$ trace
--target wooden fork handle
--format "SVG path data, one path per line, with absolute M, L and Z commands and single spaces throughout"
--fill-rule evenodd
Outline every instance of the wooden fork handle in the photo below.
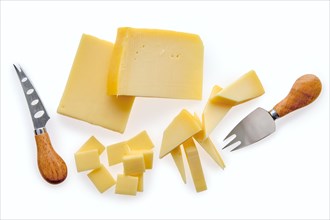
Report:
M 48 182 L 53 184 L 57 184 L 62 182 L 66 179 L 67 175 L 67 167 L 64 161 L 55 151 L 52 146 L 49 136 L 47 132 L 43 132 L 45 133 L 35 135 L 35 138 L 37 146 L 37 153 L 38 167 L 41 174 L 44 179 Z
M 273 109 L 275 110 L 279 117 L 282 117 L 298 109 L 308 105 L 314 101 L 319 95 L 322 89 L 322 85 L 321 82 L 318 77 L 312 74 L 306 74 L 297 79 L 293 85 L 288 95 L 281 101 L 277 104 L 275 105 Z

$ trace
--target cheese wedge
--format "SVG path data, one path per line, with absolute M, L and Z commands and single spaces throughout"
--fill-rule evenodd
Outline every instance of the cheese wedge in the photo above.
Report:
M 183 158 L 182 154 L 181 145 L 177 147 L 172 150 L 171 153 L 173 159 L 180 173 L 182 179 L 185 184 L 186 182 L 186 177 L 184 165 Z
M 263 87 L 255 71 L 253 70 L 252 70 L 242 76 L 237 80 L 225 88 L 223 89 L 211 99 L 214 102 L 220 102 L 223 104 L 231 105 L 233 106 L 247 101 L 260 96 L 265 92 Z
M 120 95 L 169 98 L 184 99 L 195 99 L 200 100 L 202 97 L 203 71 L 203 54 L 204 50 L 202 41 L 198 35 L 165 30 L 147 29 L 140 29 L 126 27 L 118 29 L 117 36 L 110 67 L 108 85 L 108 95 Z
M 151 140 L 147 132 L 145 131 L 143 131 L 141 132 L 127 141 L 127 143 L 130 149 L 133 150 L 144 150 L 151 149 L 155 146 L 154 145 Z
M 117 177 L 117 182 L 116 186 L 115 191 L 116 194 L 131 195 L 136 195 L 138 187 L 139 178 L 135 176 L 130 176 L 119 174 Z
M 127 142 L 122 142 L 118 143 L 108 146 L 107 149 L 108 162 L 109 166 L 111 166 L 122 162 L 123 161 L 123 157 L 128 154 L 130 150 L 127 144 Z
M 105 148 L 103 144 L 98 141 L 94 136 L 92 136 L 79 148 L 78 152 L 88 151 L 91 150 L 95 149 L 97 150 L 99 155 L 103 152 Z
M 165 130 L 163 134 L 162 144 L 161 147 L 160 152 L 160 156 L 158 157 L 162 158 L 169 153 L 175 148 L 181 144 L 186 140 L 191 137 L 202 129 L 198 123 L 194 118 L 188 111 L 184 109 L 176 116 L 170 124 Z
M 218 124 L 224 117 L 232 107 L 232 105 L 228 105 L 227 103 L 224 104 L 220 102 L 213 102 L 209 99 L 207 103 L 204 108 L 202 116 L 202 125 L 204 132 L 204 139 L 207 138 L 214 129 Z M 219 93 L 222 89 L 222 88 L 218 86 L 214 86 L 211 93 L 210 98 Z
M 102 193 L 116 184 L 116 181 L 109 172 L 104 166 L 105 165 L 100 165 L 102 166 L 94 170 L 88 174 L 89 179 L 91 180 L 100 193 Z
M 206 184 L 202 167 L 197 149 L 192 138 L 189 138 L 188 140 L 183 143 L 183 145 L 187 159 L 188 163 L 191 173 L 195 187 L 196 191 L 199 192 L 206 190 L 207 188 Z
M 74 60 L 66 86 L 64 92 L 57 110 L 58 113 L 115 131 L 123 133 L 125 129 L 134 100 L 134 97 L 124 96 L 120 97 L 107 95 L 107 86 L 109 66 L 113 48 L 113 44 L 89 35 L 83 34 Z

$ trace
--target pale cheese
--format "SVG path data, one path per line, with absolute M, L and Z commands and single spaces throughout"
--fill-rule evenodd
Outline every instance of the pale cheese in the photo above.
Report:
M 91 180 L 100 193 L 102 193 L 116 184 L 116 181 L 109 172 L 104 166 L 105 165 L 100 165 L 102 166 L 94 170 L 88 174 L 89 179 Z
M 134 151 L 129 151 L 128 155 L 129 154 L 134 155 L 143 155 L 145 165 L 145 169 L 152 169 L 153 165 L 153 150 L 132 150 Z
M 115 191 L 116 194 L 131 195 L 136 195 L 138 188 L 139 178 L 135 176 L 129 176 L 121 174 L 120 173 L 117 177 L 117 182 L 116 186 Z
M 101 164 L 100 163 L 98 151 L 96 149 L 92 149 L 92 150 L 83 151 L 81 152 L 77 152 L 74 154 L 77 171 L 80 172 L 93 169 L 100 167 Z
M 122 162 L 123 161 L 123 157 L 128 154 L 130 150 L 128 146 L 127 142 L 118 142 L 120 143 L 113 144 L 107 147 L 107 151 L 108 161 L 109 166 L 111 166 Z
M 127 141 L 127 143 L 130 149 L 133 150 L 144 150 L 151 149 L 155 146 L 154 145 L 149 136 L 147 132 L 145 131 L 143 131 L 141 132 Z
M 92 136 L 79 148 L 78 152 L 81 152 L 95 149 L 98 150 L 98 154 L 101 155 L 101 154 L 104 150 L 105 149 L 104 145 L 97 140 L 94 136 Z
M 145 172 L 145 165 L 144 158 L 142 154 L 130 154 L 132 155 L 127 155 L 123 157 L 123 161 L 124 173 L 126 175 L 139 175 Z
M 156 97 L 184 99 L 195 99 L 200 100 L 202 97 L 203 71 L 203 57 L 204 50 L 202 41 L 198 35 L 165 30 L 147 29 L 141 29 L 125 27 L 118 29 L 116 41 L 114 48 L 109 74 L 108 91 L 108 95 L 124 95 L 133 96 Z
M 186 182 L 186 177 L 184 165 L 182 153 L 181 145 L 177 147 L 172 150 L 171 153 L 173 159 L 180 173 L 182 179 L 185 184 Z
M 116 97 L 118 96 L 107 96 L 107 86 L 109 66 L 113 48 L 113 44 L 89 35 L 83 34 L 74 60 L 66 86 L 64 92 L 57 110 L 58 113 L 115 131 L 120 132 L 124 132 L 130 113 L 134 101 L 134 97 L 126 96 Z

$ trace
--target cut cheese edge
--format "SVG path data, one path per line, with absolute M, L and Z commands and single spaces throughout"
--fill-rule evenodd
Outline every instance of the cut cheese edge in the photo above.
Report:
M 111 166 L 122 162 L 123 161 L 123 157 L 128 154 L 130 150 L 128 145 L 127 142 L 118 142 L 120 143 L 113 144 L 107 147 L 107 151 L 108 161 L 109 166 Z
M 100 162 L 99 157 L 98 151 L 95 149 L 90 150 L 80 152 L 76 152 L 74 156 L 75 158 L 76 167 L 78 172 L 86 171 L 87 170 L 95 169 L 101 166 Z
M 260 96 L 265 92 L 263 87 L 255 71 L 253 70 L 252 70 L 242 76 L 237 80 L 222 90 L 214 96 L 211 100 L 214 102 L 220 103 L 233 106 L 247 101 Z
M 183 143 L 183 145 L 187 159 L 191 174 L 195 187 L 196 191 L 199 192 L 203 191 L 207 189 L 207 187 L 200 159 L 197 149 L 192 138 L 189 138 L 188 140 Z
M 151 149 L 155 146 L 154 145 L 149 136 L 147 132 L 145 130 L 139 133 L 135 136 L 128 140 L 127 143 L 130 149 L 133 150 L 146 150 Z
M 89 178 L 93 183 L 100 193 L 102 193 L 116 184 L 116 181 L 109 172 L 104 166 L 105 165 L 100 165 L 102 166 L 92 171 L 88 174 L 87 174 Z
M 198 35 L 165 30 L 149 29 L 141 29 L 125 27 L 118 29 L 116 41 L 110 66 L 108 84 L 108 95 L 121 95 L 151 97 L 173 98 L 180 99 L 195 99 L 200 100 L 202 97 L 203 71 L 203 63 L 204 49 L 202 41 Z
M 79 148 L 78 152 L 88 151 L 91 150 L 95 149 L 97 150 L 99 155 L 101 155 L 101 154 L 104 150 L 105 149 L 104 145 L 93 136 L 92 136 Z
M 207 138 L 218 124 L 232 107 L 232 105 L 223 104 L 219 102 L 213 102 L 209 99 L 207 103 L 204 108 L 202 116 L 202 125 L 204 132 L 204 137 L 203 139 Z M 211 93 L 210 98 L 217 94 L 222 90 L 222 88 L 218 86 L 214 86 Z
M 135 176 L 129 176 L 121 174 L 120 174 L 118 175 L 117 176 L 117 182 L 115 190 L 116 195 L 117 194 L 130 195 L 134 195 L 134 197 L 137 193 L 138 188 L 139 178 Z
M 186 182 L 186 177 L 184 165 L 181 146 L 182 145 L 178 146 L 171 151 L 171 154 L 174 161 L 180 173 L 182 179 L 185 184 Z
M 181 144 L 186 140 L 191 137 L 202 129 L 198 123 L 194 118 L 188 111 L 184 109 L 176 116 L 170 124 L 165 130 L 163 134 L 162 143 L 160 151 L 160 156 L 158 157 L 162 158 L 169 153 L 175 148 Z
M 74 60 L 66 86 L 57 110 L 58 113 L 96 125 L 115 131 L 123 133 L 125 129 L 131 110 L 134 101 L 134 97 L 126 96 L 116 97 L 118 96 L 107 96 L 107 86 L 109 66 L 113 48 L 113 44 L 89 35 L 83 34 Z

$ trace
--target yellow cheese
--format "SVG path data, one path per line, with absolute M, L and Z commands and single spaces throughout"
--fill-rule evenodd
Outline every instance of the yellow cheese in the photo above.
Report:
M 219 102 L 216 103 L 211 101 L 209 99 L 203 111 L 202 118 L 202 126 L 205 134 L 204 135 L 204 139 L 207 138 L 214 129 L 227 113 L 232 107 L 232 105 L 223 104 Z M 219 93 L 222 89 L 222 88 L 218 86 L 214 86 L 211 93 L 210 98 Z
M 108 146 L 107 149 L 108 162 L 109 166 L 117 164 L 122 162 L 123 160 L 123 158 L 130 150 L 127 144 L 127 142 L 121 142 L 119 143 L 118 143 Z
M 181 99 L 196 99 L 200 100 L 202 96 L 203 70 L 203 56 L 204 50 L 202 41 L 198 35 L 171 31 L 151 29 L 139 29 L 126 27 L 118 29 L 116 41 L 114 48 L 109 74 L 108 91 L 108 95 L 122 95 L 152 97 L 176 98 Z
M 194 135 L 194 138 L 200 145 L 212 158 L 223 170 L 225 167 L 225 165 L 218 151 L 212 141 L 209 137 L 205 138 L 205 133 L 203 133 L 203 130 Z M 194 118 L 200 125 L 201 123 L 201 122 L 199 118 L 195 112 Z
M 233 105 L 231 106 L 236 105 L 247 101 L 262 95 L 263 93 L 264 95 L 264 89 L 255 71 L 253 70 L 252 70 L 242 76 L 237 80 L 222 90 L 212 98 L 213 103 L 214 102 L 221 102 L 222 104 Z
M 76 152 L 74 156 L 75 156 L 75 160 L 77 171 L 80 172 L 93 169 L 100 167 L 101 164 L 100 163 L 99 157 L 98 150 L 94 149 L 93 150 L 89 150 L 80 152 Z
M 153 150 L 135 150 L 131 151 L 127 154 L 136 155 L 143 155 L 145 165 L 145 169 L 152 169 L 153 165 Z
M 138 176 L 138 182 L 137 191 L 139 192 L 143 192 L 144 188 L 144 182 L 143 177 L 144 179 L 144 174 L 143 173 L 139 175 L 136 175 L 137 178 Z
M 88 174 L 89 179 L 91 180 L 96 187 L 100 193 L 102 193 L 116 184 L 116 182 L 115 180 L 109 172 L 104 166 L 105 165 L 100 165 L 102 166 L 94 170 Z
M 115 191 L 116 194 L 131 195 L 136 195 L 138 187 L 139 178 L 135 176 L 130 176 L 119 174 L 117 177 L 117 182 L 116 186 Z
M 177 147 L 172 150 L 171 153 L 173 159 L 180 173 L 182 179 L 185 184 L 186 182 L 186 176 L 184 166 L 183 160 L 182 153 L 181 145 Z
M 144 171 L 145 173 L 145 167 L 144 158 L 142 154 L 135 154 L 133 155 L 127 155 L 123 157 L 123 161 L 124 173 L 126 175 L 138 175 L 143 173 Z
M 131 150 L 140 150 L 151 149 L 155 146 L 154 145 L 151 140 L 147 132 L 145 131 L 143 131 L 141 132 L 126 142 Z
M 98 150 L 98 154 L 100 155 L 104 150 L 105 149 L 104 145 L 97 140 L 94 136 L 91 136 L 82 146 L 78 151 L 79 152 L 81 152 L 95 149 Z
M 188 163 L 191 173 L 195 187 L 196 191 L 199 192 L 206 190 L 207 188 L 205 180 L 204 175 L 199 156 L 197 149 L 192 138 L 189 138 L 188 140 L 183 143 L 184 148 Z
M 115 131 L 124 132 L 132 106 L 134 101 L 134 97 L 125 96 L 119 97 L 107 95 L 107 86 L 108 74 L 113 45 L 112 43 L 105 41 L 89 35 L 83 34 L 71 70 L 64 92 L 57 110 L 58 113 L 109 129 Z
M 160 158 L 164 157 L 166 155 L 172 151 L 175 148 L 181 144 L 186 140 L 191 137 L 202 129 L 198 123 L 190 113 L 186 110 L 182 110 L 173 120 L 170 124 L 165 130 L 163 134 L 162 145 L 161 144 L 160 154 Z

